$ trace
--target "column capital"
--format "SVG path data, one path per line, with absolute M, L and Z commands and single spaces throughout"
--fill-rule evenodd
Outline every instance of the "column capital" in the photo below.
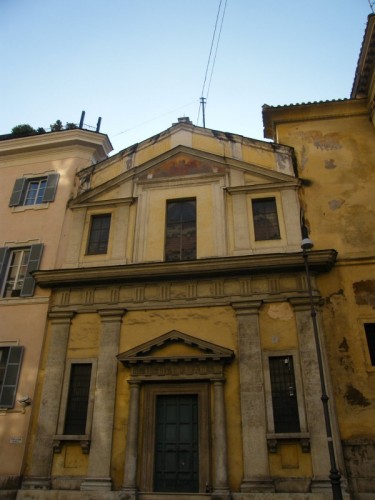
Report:
M 48 313 L 48 319 L 50 319 L 52 324 L 69 324 L 76 313 L 72 311 L 52 311 Z
M 102 310 L 97 310 L 97 312 L 100 316 L 102 322 L 117 322 L 121 321 L 123 316 L 126 314 L 127 310 L 125 309 L 100 309 Z
M 129 379 L 131 380 L 127 380 L 127 382 L 130 386 L 131 388 L 135 387 L 136 388 L 141 386 L 142 382 L 143 381 L 139 380 Z
M 295 311 L 310 311 L 311 307 L 310 300 L 308 296 L 304 297 L 299 297 L 289 298 L 289 302 Z M 316 306 L 320 305 L 321 297 L 319 296 L 315 296 L 317 297 L 313 297 L 314 305 L 315 306 Z
M 262 300 L 247 300 L 249 301 L 244 301 L 232 302 L 231 304 L 236 313 L 236 315 L 257 315 L 262 304 Z

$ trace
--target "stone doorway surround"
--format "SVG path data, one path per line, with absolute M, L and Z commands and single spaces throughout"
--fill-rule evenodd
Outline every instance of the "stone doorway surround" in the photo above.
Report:
M 154 411 L 157 394 L 197 394 L 199 402 L 199 456 L 200 466 L 199 493 L 204 494 L 208 491 L 212 491 L 216 498 L 222 500 L 230 498 L 228 480 L 224 385 L 224 366 L 233 360 L 235 354 L 231 350 L 174 330 L 117 356 L 118 360 L 130 369 L 130 397 L 127 442 L 125 454 L 124 480 L 122 490 L 127 493 L 128 500 L 138 498 L 144 493 L 151 493 L 153 486 L 153 471 L 155 432 Z M 139 426 L 139 407 L 141 387 L 144 387 L 144 414 L 142 429 Z M 138 458 L 138 436 L 142 430 L 144 437 L 142 455 Z M 172 354 L 165 348 L 174 344 L 180 347 L 178 354 Z M 213 423 L 210 430 L 210 405 L 213 405 Z M 140 483 L 137 484 L 137 470 L 142 470 Z M 212 402 L 210 396 L 210 385 L 213 385 Z M 213 447 L 210 446 L 211 437 Z

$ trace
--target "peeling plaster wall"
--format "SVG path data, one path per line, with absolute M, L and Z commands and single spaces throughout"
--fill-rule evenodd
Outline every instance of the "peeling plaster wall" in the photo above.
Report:
M 375 323 L 375 207 L 373 189 L 375 182 L 375 130 L 366 113 L 358 111 L 358 102 L 350 101 L 347 105 L 339 102 L 331 104 L 306 106 L 306 118 L 301 117 L 302 110 L 289 108 L 277 126 L 278 140 L 283 144 L 294 147 L 299 175 L 304 185 L 299 194 L 310 236 L 315 244 L 315 249 L 334 248 L 338 251 L 338 263 L 331 272 L 317 277 L 317 283 L 323 300 L 321 305 L 324 345 L 330 368 L 332 401 L 335 405 L 350 489 L 354 492 L 375 493 L 374 477 L 375 463 L 375 368 L 371 362 L 363 323 Z M 298 115 L 298 120 L 293 121 L 293 117 Z
M 279 125 L 278 134 L 280 142 L 294 147 L 297 159 L 299 175 L 303 180 L 302 198 L 304 206 L 306 219 L 317 248 L 336 248 L 341 258 L 360 252 L 363 256 L 372 253 L 375 245 L 375 232 L 373 226 L 375 215 L 375 206 L 373 200 L 373 186 L 375 182 L 375 131 L 366 116 L 355 116 L 347 118 L 326 119 Z

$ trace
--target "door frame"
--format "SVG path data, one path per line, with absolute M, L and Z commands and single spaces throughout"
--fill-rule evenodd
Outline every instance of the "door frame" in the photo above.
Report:
M 148 384 L 144 386 L 143 417 L 143 441 L 141 467 L 141 491 L 146 492 L 153 492 L 154 484 L 155 431 L 156 423 L 156 404 L 158 395 L 172 395 L 193 394 L 198 396 L 198 431 L 199 463 L 199 493 L 205 493 L 207 484 L 211 484 L 210 469 L 210 411 L 210 384 L 207 382 L 187 382 L 185 383 Z

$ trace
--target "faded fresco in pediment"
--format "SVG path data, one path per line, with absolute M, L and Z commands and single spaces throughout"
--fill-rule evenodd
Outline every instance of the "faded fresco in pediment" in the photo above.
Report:
M 267 179 L 258 175 L 254 174 L 245 174 L 244 177 L 244 181 L 245 185 L 255 185 L 268 183 L 272 182 L 273 179 Z
M 163 163 L 144 172 L 139 177 L 140 180 L 155 179 L 202 174 L 225 174 L 227 170 L 225 166 L 207 159 L 194 157 L 185 154 L 181 154 L 163 162 Z
M 190 346 L 181 341 L 175 341 L 173 342 L 169 342 L 160 347 L 156 346 L 148 352 L 145 356 L 153 356 L 163 358 L 167 358 L 185 356 L 198 356 L 202 352 L 196 347 Z

